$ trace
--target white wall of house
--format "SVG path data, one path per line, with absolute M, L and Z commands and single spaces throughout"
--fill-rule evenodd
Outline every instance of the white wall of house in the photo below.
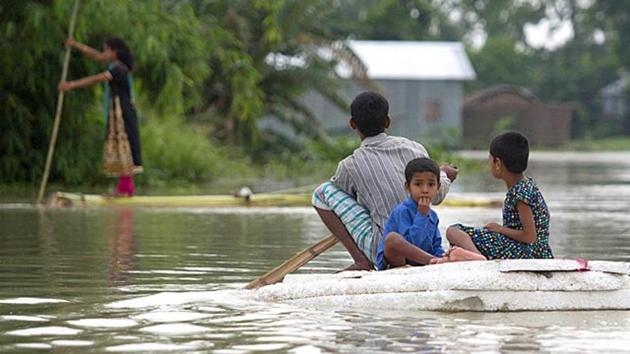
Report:
M 628 110 L 628 87 L 630 84 L 630 74 L 626 73 L 623 73 L 620 78 L 609 84 L 600 90 L 600 94 L 602 101 L 602 112 L 604 115 L 622 120 L 626 115 Z
M 368 76 L 377 87 L 369 89 L 379 91 L 387 98 L 390 104 L 390 112 L 393 122 L 389 133 L 417 140 L 429 137 L 437 140 L 458 139 L 462 128 L 462 119 L 463 81 L 475 80 L 476 74 L 466 54 L 464 46 L 458 42 L 383 41 L 348 41 L 348 46 L 361 60 L 365 66 Z M 309 92 L 303 96 L 303 103 L 309 108 L 328 131 L 334 133 L 352 132 L 348 123 L 350 112 L 349 106 L 341 109 L 315 92 Z M 337 68 L 338 75 L 347 79 L 347 86 L 342 93 L 349 104 L 356 95 L 368 89 L 359 85 L 353 80 L 349 66 L 342 63 Z M 299 58 L 288 58 L 281 55 L 271 55 L 267 60 L 280 66 L 303 65 Z M 263 120 L 264 125 L 291 137 L 289 129 L 268 120 Z
M 421 138 L 438 134 L 440 138 L 445 138 L 454 133 L 461 132 L 462 124 L 461 110 L 463 90 L 461 81 L 444 81 L 396 80 L 374 80 L 380 91 L 388 100 L 390 105 L 390 115 L 392 119 L 392 126 L 389 133 L 417 140 Z M 331 133 L 351 132 L 348 123 L 350 114 L 349 107 L 342 110 L 315 92 L 311 92 L 304 96 L 304 102 L 314 113 Z M 347 100 L 350 103 L 355 96 L 368 89 L 355 84 L 349 84 L 344 93 Z

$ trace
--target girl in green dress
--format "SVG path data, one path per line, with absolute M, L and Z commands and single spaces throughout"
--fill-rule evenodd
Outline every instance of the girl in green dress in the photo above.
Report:
M 481 228 L 476 228 L 459 224 L 453 225 L 447 229 L 446 236 L 450 244 L 482 255 L 489 259 L 548 258 L 553 258 L 553 254 L 549 245 L 549 228 L 550 214 L 544 199 L 535 182 L 530 178 L 524 175 L 528 162 L 529 148 L 527 138 L 518 132 L 508 132 L 495 137 L 490 146 L 489 165 L 493 177 L 504 181 L 508 190 L 503 209 L 503 224 L 490 223 Z

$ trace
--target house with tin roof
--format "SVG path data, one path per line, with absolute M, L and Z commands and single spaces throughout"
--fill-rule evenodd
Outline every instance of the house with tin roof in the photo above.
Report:
M 623 72 L 618 79 L 610 83 L 601 89 L 599 93 L 602 100 L 602 112 L 605 117 L 619 120 L 623 120 L 626 116 L 629 110 L 628 97 L 630 96 L 629 92 L 630 82 L 630 73 L 626 72 Z
M 566 144 L 571 138 L 573 114 L 575 110 L 575 104 L 568 102 L 544 102 L 526 88 L 507 84 L 494 86 L 471 93 L 463 98 L 463 142 L 465 146 L 483 149 L 488 147 L 493 136 L 506 130 L 516 130 L 526 135 L 531 145 L 549 146 Z
M 375 88 L 387 98 L 390 104 L 390 114 L 392 118 L 392 127 L 389 131 L 390 134 L 402 136 L 415 140 L 432 138 L 436 140 L 458 142 L 462 128 L 463 82 L 475 79 L 476 75 L 462 44 L 457 42 L 401 41 L 349 41 L 350 48 L 363 62 L 368 76 L 374 84 L 371 89 L 350 76 L 350 71 L 340 66 L 337 73 L 348 79 L 348 84 L 344 92 L 345 97 L 349 103 L 360 92 Z M 304 102 L 331 133 L 346 133 L 351 131 L 348 125 L 349 109 L 343 110 L 315 92 L 305 94 Z

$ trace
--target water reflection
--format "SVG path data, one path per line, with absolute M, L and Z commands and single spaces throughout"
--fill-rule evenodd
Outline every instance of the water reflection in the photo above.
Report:
M 245 283 L 323 237 L 327 232 L 311 208 L 223 209 L 105 209 L 39 210 L 4 205 L 0 214 L 0 351 L 62 350 L 66 352 L 130 352 L 183 351 L 241 353 L 262 351 L 308 353 L 333 352 L 514 352 L 557 351 L 561 352 L 624 351 L 630 348 L 630 312 L 479 313 L 383 312 L 369 311 L 336 311 L 314 308 L 297 308 L 284 305 L 257 303 L 238 295 Z M 551 211 L 551 244 L 556 256 L 630 261 L 630 160 L 624 154 L 534 154 L 528 174 L 537 180 Z M 452 192 L 504 197 L 506 188 L 484 171 L 462 173 Z M 442 231 L 453 222 L 480 225 L 501 219 L 501 209 L 438 208 Z M 350 259 L 339 245 L 299 270 L 303 272 L 332 272 L 347 265 Z
M 129 273 L 134 267 L 134 257 L 136 253 L 136 245 L 134 233 L 134 210 L 131 208 L 122 208 L 116 210 L 115 214 L 107 215 L 106 220 L 106 225 L 114 225 L 114 227 L 105 227 L 104 231 L 107 248 L 108 281 L 112 284 L 124 284 L 127 282 Z

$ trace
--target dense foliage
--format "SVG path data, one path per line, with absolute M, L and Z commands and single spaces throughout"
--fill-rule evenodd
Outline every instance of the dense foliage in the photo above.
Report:
M 212 167 L 218 163 L 208 163 L 203 173 L 191 171 L 199 164 L 176 154 L 190 150 L 212 151 L 221 140 L 240 145 L 251 152 L 262 144 L 256 120 L 267 114 L 272 114 L 308 135 L 321 137 L 323 133 L 312 115 L 298 98 L 308 89 L 316 90 L 341 106 L 346 103 L 338 94 L 339 81 L 333 69 L 339 56 L 354 56 L 318 25 L 331 9 L 328 1 L 277 1 L 267 0 L 245 1 L 140 1 L 120 0 L 107 2 L 83 1 L 75 33 L 77 40 L 99 49 L 107 35 L 123 37 L 133 50 L 138 64 L 133 76 L 143 125 L 152 119 L 152 129 L 140 129 L 147 148 L 146 157 L 148 174 L 193 180 L 206 179 L 218 173 Z M 36 181 L 41 175 L 54 113 L 64 43 L 73 0 L 54 1 L 13 1 L 0 4 L 0 59 L 4 74 L 2 78 L 2 115 L 0 137 L 0 181 Z M 51 177 L 69 183 L 83 182 L 86 177 L 97 175 L 102 143 L 101 89 L 83 89 L 68 93 Z M 68 79 L 73 79 L 103 71 L 105 67 L 73 52 Z M 301 57 L 305 65 L 280 68 L 266 59 L 270 53 Z M 187 139 L 188 134 L 202 134 L 183 128 L 186 118 L 206 127 L 200 130 L 216 139 Z M 165 141 L 159 124 L 182 133 L 175 150 L 176 141 Z M 334 56 L 325 59 L 316 52 L 321 47 L 329 47 Z M 182 144 L 206 145 L 183 147 Z M 172 161 L 167 167 L 163 160 Z
M 146 155 L 147 181 L 166 180 L 200 181 L 225 174 L 231 160 L 316 164 L 352 147 L 344 141 L 330 141 L 300 97 L 309 90 L 315 90 L 343 108 L 348 106 L 340 94 L 341 81 L 333 69 L 341 58 L 354 62 L 355 75 L 364 76 L 363 67 L 341 40 L 350 38 L 392 40 L 461 40 L 467 45 L 478 79 L 467 86 L 469 91 L 501 83 L 524 85 L 545 100 L 569 101 L 577 104 L 579 115 L 576 136 L 611 133 L 600 124 L 598 90 L 618 77 L 621 69 L 630 65 L 627 42 L 630 37 L 630 5 L 622 1 L 551 0 L 547 1 L 487 0 L 207 0 L 81 1 L 75 38 L 97 49 L 108 34 L 125 38 L 139 61 L 134 76 Z M 53 120 L 67 28 L 73 1 L 4 0 L 0 5 L 0 67 L 2 71 L 0 97 L 0 182 L 40 180 Z M 98 182 L 103 178 L 98 175 L 103 134 L 101 88 L 72 91 L 67 95 L 51 180 L 66 183 Z M 570 23 L 574 36 L 554 48 L 536 47 L 528 42 L 525 27 L 552 18 Z M 311 139 L 299 146 L 261 130 L 258 123 L 262 117 L 275 117 Z M 73 52 L 68 78 L 74 79 L 104 70 L 103 66 Z M 299 64 L 282 60 L 290 57 L 299 58 Z
M 0 46 L 2 69 L 2 116 L 0 134 L 0 179 L 4 181 L 37 180 L 41 175 L 54 115 L 64 47 L 72 1 L 14 1 L 0 4 Z M 136 74 L 142 107 L 147 107 L 161 116 L 176 117 L 200 102 L 198 91 L 202 84 L 198 79 L 209 76 L 210 67 L 205 58 L 205 46 L 193 32 L 202 30 L 202 26 L 190 8 L 171 8 L 158 1 L 99 2 L 91 1 L 82 3 L 75 33 L 77 39 L 99 49 L 105 37 L 112 34 L 129 39 L 139 63 Z M 86 176 L 97 175 L 104 132 L 101 93 L 101 88 L 73 91 L 66 94 L 64 112 L 51 176 L 72 183 L 82 182 Z M 74 52 L 71 60 L 69 80 L 104 71 L 102 64 L 95 63 Z

